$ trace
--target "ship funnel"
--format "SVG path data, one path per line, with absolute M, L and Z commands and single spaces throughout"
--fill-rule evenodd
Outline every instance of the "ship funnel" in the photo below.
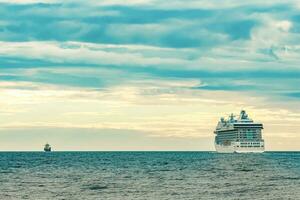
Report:
M 248 119 L 248 116 L 245 110 L 241 110 L 240 115 L 240 119 Z

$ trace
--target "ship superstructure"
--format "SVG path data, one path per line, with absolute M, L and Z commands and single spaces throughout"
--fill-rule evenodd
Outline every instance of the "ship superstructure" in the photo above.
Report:
M 232 113 L 228 119 L 221 118 L 214 132 L 215 134 L 215 147 L 217 152 L 224 153 L 247 153 L 251 152 L 260 153 L 264 152 L 264 141 L 262 137 L 262 133 L 263 125 L 262 123 L 256 123 L 247 115 L 246 111 L 242 110 L 239 116 L 235 117 Z

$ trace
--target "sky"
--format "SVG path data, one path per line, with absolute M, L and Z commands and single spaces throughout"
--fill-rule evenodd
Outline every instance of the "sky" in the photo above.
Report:
M 41 150 L 46 142 L 50 143 L 54 150 L 88 150 L 111 151 L 150 150 L 182 150 L 197 151 L 214 150 L 214 136 L 213 132 L 220 117 L 245 109 L 254 120 L 264 124 L 263 136 L 266 143 L 266 150 L 300 150 L 300 2 L 296 0 L 283 2 L 278 0 L 253 1 L 215 0 L 174 0 L 170 1 L 158 0 L 92 0 L 86 1 L 72 0 L 0 0 L 0 151 L 20 151 Z

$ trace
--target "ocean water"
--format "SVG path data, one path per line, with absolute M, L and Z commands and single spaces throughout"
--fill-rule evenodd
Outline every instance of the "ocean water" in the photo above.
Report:
M 291 199 L 300 199 L 300 152 L 269 152 L 261 154 L 219 154 L 212 152 L 53 152 L 49 153 L 39 152 L 2 152 L 0 156 L 0 199 L 31 199 L 35 200 L 52 199 L 83 200 L 88 199 L 127 200 L 148 200 L 165 200 L 170 199 L 183 200 L 216 199 L 276 199 L 280 200 Z

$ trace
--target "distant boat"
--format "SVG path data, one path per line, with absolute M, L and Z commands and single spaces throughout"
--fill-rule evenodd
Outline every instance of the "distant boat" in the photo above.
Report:
M 51 152 L 51 146 L 47 143 L 46 145 L 45 143 L 44 150 L 46 152 Z

